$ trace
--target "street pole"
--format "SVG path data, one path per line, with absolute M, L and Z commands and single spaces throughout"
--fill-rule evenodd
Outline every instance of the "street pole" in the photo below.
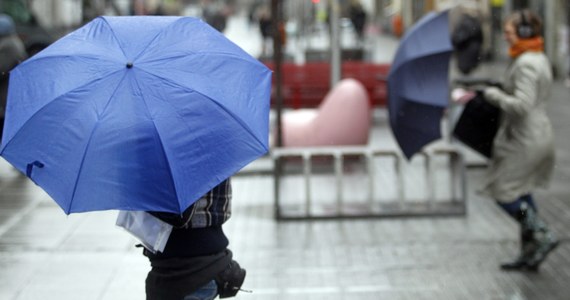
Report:
M 340 6 L 337 0 L 331 0 L 331 10 L 330 21 L 331 31 L 330 44 L 331 48 L 330 65 L 331 70 L 330 85 L 331 89 L 340 81 L 341 75 L 341 56 L 340 33 Z
M 271 0 L 271 10 L 273 34 L 273 56 L 274 68 L 273 72 L 275 93 L 274 95 L 276 114 L 276 136 L 275 147 L 279 148 L 283 146 L 282 135 L 282 108 L 283 104 L 282 93 L 282 41 L 283 37 L 281 35 L 281 10 L 280 8 L 281 0 Z M 280 188 L 280 179 L 282 171 L 282 164 L 280 159 L 276 159 L 273 172 L 274 178 L 274 214 L 277 219 L 280 215 L 280 210 L 278 201 Z
M 411 27 L 413 23 L 413 9 L 412 2 L 411 0 L 401 1 L 401 12 L 403 27 L 404 28 L 403 32 L 407 31 L 407 29 Z
M 558 1 L 544 1 L 544 15 L 543 19 L 544 29 L 544 35 L 546 55 L 550 59 L 553 70 L 554 75 L 556 76 L 559 74 L 557 48 L 558 48 L 557 38 L 558 28 L 558 20 L 556 12 L 558 11 L 557 5 Z
M 384 10 L 384 0 L 375 0 L 374 5 L 374 13 L 376 25 L 381 26 L 384 22 L 384 15 L 385 17 Z
M 282 130 L 281 126 L 282 104 L 282 43 L 283 39 L 281 29 L 281 12 L 280 10 L 281 0 L 272 0 L 271 10 L 273 33 L 273 48 L 274 74 L 273 72 L 275 92 L 274 96 L 277 118 L 276 147 L 282 147 Z

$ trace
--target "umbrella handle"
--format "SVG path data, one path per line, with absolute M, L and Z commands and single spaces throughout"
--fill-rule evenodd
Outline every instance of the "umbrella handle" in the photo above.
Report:
M 31 180 L 31 176 L 32 172 L 34 166 L 39 168 L 43 168 L 44 166 L 44 164 L 38 161 L 34 161 L 34 162 L 27 164 L 26 172 L 26 176 L 30 178 Z

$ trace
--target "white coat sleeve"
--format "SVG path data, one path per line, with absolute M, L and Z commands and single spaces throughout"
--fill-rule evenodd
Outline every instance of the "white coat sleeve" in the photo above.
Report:
M 484 95 L 486 99 L 506 113 L 521 116 L 526 115 L 534 107 L 537 100 L 538 72 L 531 64 L 523 63 L 514 70 L 514 81 L 513 94 L 509 94 L 498 88 L 494 87 L 489 87 L 484 90 Z

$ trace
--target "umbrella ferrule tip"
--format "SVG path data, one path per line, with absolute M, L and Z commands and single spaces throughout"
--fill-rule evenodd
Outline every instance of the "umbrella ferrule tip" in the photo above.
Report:
M 126 67 L 126 68 L 131 69 L 133 67 L 133 63 L 131 62 L 127 62 Z

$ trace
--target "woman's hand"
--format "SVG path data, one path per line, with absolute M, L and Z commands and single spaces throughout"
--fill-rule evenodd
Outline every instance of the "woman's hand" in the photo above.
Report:
M 453 102 L 461 104 L 466 104 L 476 96 L 476 92 L 474 91 L 468 90 L 461 88 L 456 88 L 452 91 L 451 96 Z

